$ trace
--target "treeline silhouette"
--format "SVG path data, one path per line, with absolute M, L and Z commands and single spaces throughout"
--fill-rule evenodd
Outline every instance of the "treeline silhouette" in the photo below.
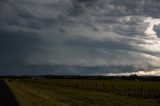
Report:
M 122 80 L 134 80 L 149 81 L 160 81 L 160 76 L 138 76 L 135 74 L 128 76 L 104 76 L 100 75 L 96 76 L 89 76 L 73 75 L 36 75 L 38 76 L 34 75 L 30 75 L 18 76 L 0 76 L 1 79 L 7 78 L 12 79 L 91 79 L 96 80 L 94 79 L 101 80 L 115 80 L 115 79 L 119 80 L 117 79 Z

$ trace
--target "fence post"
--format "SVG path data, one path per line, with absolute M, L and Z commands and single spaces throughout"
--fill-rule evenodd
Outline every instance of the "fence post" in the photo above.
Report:
M 85 89 L 88 89 L 88 81 L 85 86 Z
M 128 96 L 128 89 L 129 88 L 125 87 L 125 96 Z
M 115 86 L 113 82 L 112 88 L 112 92 L 115 93 Z
M 96 90 L 98 90 L 98 84 L 96 82 Z
M 83 83 L 81 83 L 81 89 L 83 89 Z
M 140 92 L 141 90 L 141 97 L 144 98 L 144 87 L 142 83 L 141 87 Z
M 79 83 L 77 81 L 77 88 L 79 88 Z
M 105 84 L 103 82 L 102 86 L 103 84 L 103 89 L 105 92 Z

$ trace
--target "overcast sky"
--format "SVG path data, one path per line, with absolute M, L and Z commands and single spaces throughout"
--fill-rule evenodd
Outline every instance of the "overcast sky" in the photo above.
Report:
M 0 0 L 0 75 L 9 74 L 15 74 L 13 75 L 22 74 L 62 74 L 95 75 L 100 74 L 105 75 L 109 73 L 132 73 L 147 70 L 147 74 L 149 71 L 160 67 L 160 4 L 160 0 Z M 160 74 L 156 69 L 153 74 Z

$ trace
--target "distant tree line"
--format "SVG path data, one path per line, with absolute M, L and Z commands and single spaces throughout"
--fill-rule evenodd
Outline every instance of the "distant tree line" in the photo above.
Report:
M 95 80 L 93 79 L 102 80 L 119 80 L 117 79 L 124 80 L 135 80 L 150 81 L 160 81 L 160 76 L 138 76 L 135 74 L 128 76 L 104 76 L 100 75 L 96 76 L 89 76 L 73 75 L 45 75 L 31 76 L 32 75 L 28 76 L 30 75 L 26 76 L 28 75 L 22 76 L 0 76 L 1 79 L 5 78 L 16 79 L 89 79 L 93 80 L 91 79 Z

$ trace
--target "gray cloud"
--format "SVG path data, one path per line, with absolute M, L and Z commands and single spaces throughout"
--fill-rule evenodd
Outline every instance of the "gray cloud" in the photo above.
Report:
M 3 70 L 9 70 L 1 73 L 6 74 L 12 72 L 24 74 L 41 74 L 49 73 L 56 74 L 101 74 L 111 72 L 118 72 L 135 71 L 139 69 L 147 69 L 155 67 L 159 67 L 159 62 L 160 52 L 158 48 L 159 46 L 159 38 L 152 39 L 152 36 L 147 35 L 145 31 L 150 25 L 149 23 L 145 23 L 144 20 L 149 17 L 156 18 L 160 18 L 159 12 L 160 4 L 159 0 L 142 0 L 138 1 L 122 0 L 53 0 L 14 0 L 16 1 L 8 0 L 0 0 L 0 32 L 1 50 L 0 57 L 2 58 L 0 62 Z M 159 37 L 159 25 L 155 25 L 153 29 Z M 11 66 L 11 68 L 6 68 L 6 66 Z M 77 69 L 74 73 L 73 69 Z M 119 70 L 120 66 L 122 70 Z M 110 71 L 106 71 L 109 69 L 110 67 Z M 19 71 L 23 69 L 24 71 Z
M 160 36 L 160 24 L 156 25 L 155 26 L 154 24 L 153 29 L 156 33 L 159 38 Z

